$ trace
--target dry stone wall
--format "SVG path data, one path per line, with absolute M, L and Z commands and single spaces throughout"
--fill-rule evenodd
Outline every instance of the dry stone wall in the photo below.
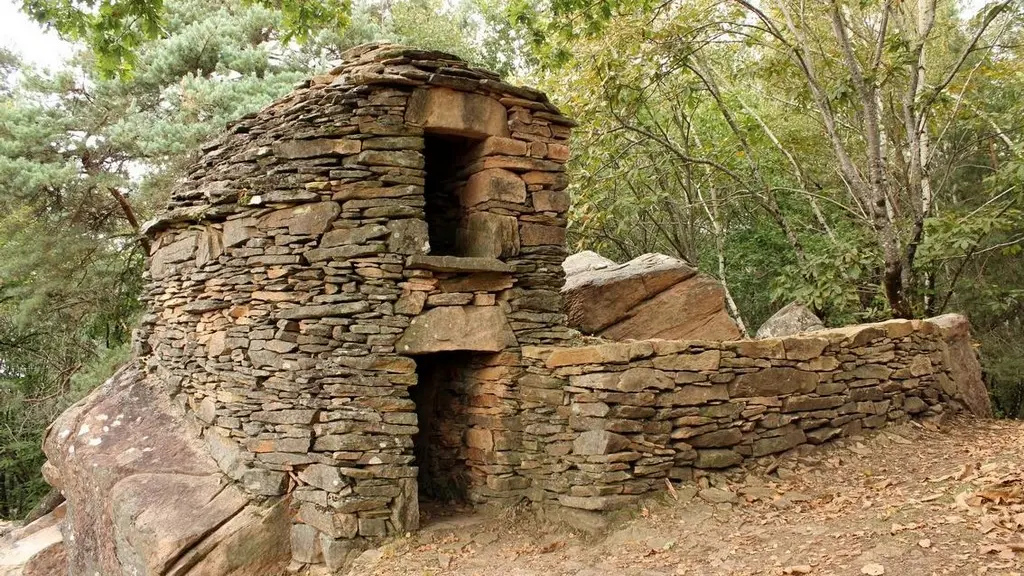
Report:
M 345 54 L 345 63 L 262 110 L 232 124 L 223 136 L 208 144 L 172 196 L 167 212 L 144 228 L 152 240 L 144 317 L 134 343 L 145 382 L 162 385 L 218 467 L 245 495 L 274 509 L 273 522 L 287 522 L 292 560 L 337 569 L 347 564 L 368 539 L 403 533 L 418 527 L 420 493 L 444 497 L 453 492 L 474 502 L 538 501 L 596 510 L 618 507 L 673 480 L 909 418 L 960 407 L 958 382 L 975 381 L 976 366 L 953 366 L 973 357 L 966 329 L 929 321 L 900 321 L 782 339 L 731 342 L 646 340 L 574 347 L 563 310 L 568 140 L 572 124 L 538 91 L 512 86 L 447 54 L 386 45 L 365 45 Z M 71 529 L 101 534 L 96 549 L 113 550 L 132 539 L 101 519 Z M 68 477 L 68 465 L 55 458 L 53 478 Z M 92 491 L 67 501 L 98 501 Z M 958 345 L 953 355 L 947 337 L 954 331 Z
M 765 456 L 902 421 L 914 416 L 931 416 L 962 407 L 962 395 L 954 378 L 956 354 L 947 341 L 947 320 L 930 321 L 893 321 L 786 338 L 724 342 L 648 340 L 570 348 L 529 347 L 523 351 L 531 366 L 519 382 L 519 392 L 532 413 L 524 416 L 527 454 L 523 474 L 533 479 L 534 498 L 555 499 L 564 506 L 602 511 L 630 503 L 637 495 L 663 488 L 666 479 L 689 480 L 704 471 L 735 466 L 748 458 Z
M 208 144 L 175 192 L 166 213 L 145 228 L 153 240 L 146 298 L 149 309 L 135 342 L 146 365 L 193 414 L 220 468 L 252 495 L 290 495 L 297 511 L 291 546 L 296 560 L 342 566 L 353 551 L 352 538 L 402 533 L 418 526 L 417 483 L 413 436 L 419 433 L 417 407 L 409 391 L 418 382 L 415 356 L 457 350 L 492 353 L 567 340 L 559 293 L 564 277 L 567 141 L 572 124 L 538 91 L 512 86 L 447 54 L 373 44 L 348 52 L 342 66 L 305 84 L 267 108 L 233 123 L 222 137 Z M 485 390 L 498 375 L 519 369 L 518 353 L 477 360 L 460 384 L 473 403 L 492 402 L 484 416 L 466 402 L 452 450 L 467 463 L 470 493 L 500 497 L 510 487 L 521 488 L 512 463 L 502 463 L 504 420 L 520 410 L 507 391 Z M 463 433 L 471 417 L 486 420 L 478 431 Z

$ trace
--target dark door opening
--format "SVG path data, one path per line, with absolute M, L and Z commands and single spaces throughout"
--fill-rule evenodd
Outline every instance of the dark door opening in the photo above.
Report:
M 436 353 L 416 356 L 418 383 L 409 391 L 417 409 L 419 433 L 413 436 L 414 454 L 419 470 L 418 482 L 420 501 L 424 503 L 466 503 L 470 480 L 464 436 L 469 426 L 469 398 L 465 374 L 473 354 L 461 351 Z
M 463 209 L 460 203 L 459 192 L 465 181 L 466 175 L 460 174 L 471 162 L 470 151 L 479 142 L 471 139 L 457 136 L 427 133 L 424 137 L 425 175 L 425 209 L 431 254 L 460 256 L 458 245 L 458 230 L 463 219 Z

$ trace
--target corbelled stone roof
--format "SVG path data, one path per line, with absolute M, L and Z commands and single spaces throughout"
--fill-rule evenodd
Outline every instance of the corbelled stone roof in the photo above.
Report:
M 334 118 L 351 115 L 358 101 L 374 88 L 434 86 L 489 96 L 506 106 L 520 106 L 531 110 L 533 116 L 556 125 L 571 127 L 577 124 L 565 115 L 540 91 L 507 83 L 496 74 L 470 65 L 464 60 L 452 54 L 386 43 L 370 43 L 353 48 L 343 53 L 341 63 L 326 74 L 315 76 L 298 84 L 293 91 L 260 110 L 246 115 L 228 124 L 226 131 L 201 147 L 202 156 L 189 169 L 186 178 L 175 187 L 166 211 L 143 226 L 143 233 L 151 234 L 174 222 L 180 222 L 222 219 L 235 212 L 238 202 L 251 206 L 258 195 L 263 202 L 272 201 L 255 189 L 250 196 L 239 192 L 239 187 L 226 185 L 227 181 L 245 179 L 258 169 L 260 159 L 271 155 L 271 146 L 278 141 L 325 136 L 322 125 L 317 127 L 316 134 L 310 133 L 310 122 L 331 124 Z M 347 122 L 338 122 L 334 135 L 340 137 L 352 134 L 355 130 Z M 231 170 L 210 170 L 221 165 L 229 166 Z M 216 180 L 210 177 L 210 171 L 218 172 Z M 284 201 L 303 200 L 291 196 Z

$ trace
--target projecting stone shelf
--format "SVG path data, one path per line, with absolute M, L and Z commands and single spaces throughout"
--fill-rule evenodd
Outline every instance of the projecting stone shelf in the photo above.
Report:
M 501 273 L 510 273 L 514 271 L 511 266 L 495 258 L 479 257 L 464 257 L 445 255 L 423 255 L 419 254 L 409 256 L 406 264 L 407 268 L 429 270 L 437 272 L 468 273 L 496 272 Z

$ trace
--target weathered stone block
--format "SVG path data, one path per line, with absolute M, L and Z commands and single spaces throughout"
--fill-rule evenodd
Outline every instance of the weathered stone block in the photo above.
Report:
M 570 199 L 568 193 L 563 190 L 540 190 L 532 193 L 534 209 L 539 212 L 555 212 L 562 213 L 568 211 L 570 204 Z
M 506 258 L 517 255 L 520 250 L 520 239 L 518 227 L 518 220 L 513 216 L 508 216 L 485 212 L 472 212 L 463 223 L 463 227 L 458 230 L 457 243 L 459 252 L 470 257 L 497 258 Z
M 306 409 L 284 409 L 273 411 L 260 411 L 252 413 L 250 417 L 253 420 L 259 422 L 266 422 L 276 424 L 310 424 L 314 422 L 319 411 Z
M 729 344 L 730 348 L 734 349 L 739 357 L 748 358 L 786 358 L 786 352 L 781 339 L 773 338 L 768 338 L 757 340 L 745 340 L 733 342 Z
M 397 481 L 400 491 L 391 504 L 391 523 L 399 533 L 415 530 L 419 527 L 420 517 L 417 478 L 402 478 Z
M 468 428 L 465 432 L 465 442 L 466 446 L 486 451 L 490 451 L 494 449 L 494 442 L 492 432 L 489 430 L 478 428 Z
M 288 478 L 285 472 L 254 468 L 245 471 L 241 477 L 241 484 L 248 491 L 254 494 L 269 496 L 281 495 L 285 492 Z
M 663 370 L 696 371 L 705 371 L 716 370 L 719 368 L 721 360 L 721 352 L 717 350 L 708 350 L 700 353 L 683 353 L 667 356 L 660 356 L 653 359 L 653 363 L 654 367 Z
M 704 469 L 719 469 L 726 468 L 740 464 L 743 460 L 743 456 L 733 450 L 725 449 L 703 449 L 697 451 L 697 458 L 693 467 Z
M 198 233 L 193 231 L 179 236 L 172 242 L 156 249 L 150 259 L 149 270 L 154 279 L 161 279 L 172 273 L 180 264 L 193 259 L 197 247 Z
M 526 183 L 514 173 L 503 169 L 491 169 L 478 172 L 469 177 L 465 185 L 460 192 L 461 204 L 467 207 L 489 201 L 507 202 L 521 204 L 526 202 Z
M 385 536 L 387 532 L 386 527 L 386 522 L 384 518 L 360 518 L 358 522 L 359 526 L 358 534 L 365 537 L 376 537 Z
M 687 440 L 687 443 L 696 448 L 712 448 L 733 446 L 742 442 L 743 436 L 739 428 L 731 427 L 699 435 Z
M 375 224 L 349 228 L 340 228 L 328 231 L 322 238 L 319 247 L 324 248 L 343 245 L 360 244 L 367 242 L 369 240 L 379 238 L 388 234 L 389 228 L 384 226 Z
M 520 233 L 521 242 L 523 246 L 541 246 L 545 245 L 564 246 L 566 237 L 566 228 L 559 226 L 551 226 L 528 223 L 522 223 Z
M 783 435 L 755 440 L 752 446 L 752 456 L 757 457 L 780 452 L 783 452 L 806 442 L 807 441 L 804 431 L 794 427 L 786 431 Z
M 483 140 L 471 150 L 469 157 L 476 158 L 493 155 L 522 156 L 528 155 L 529 147 L 528 143 L 517 139 L 496 136 L 486 138 Z
M 621 373 L 618 378 L 615 389 L 624 392 L 638 392 L 645 389 L 658 389 L 667 390 L 675 387 L 675 383 L 671 377 L 667 375 L 662 371 L 648 368 L 636 367 Z
M 325 534 L 320 534 L 320 543 L 324 562 L 328 570 L 333 572 L 337 572 L 349 566 L 362 551 L 362 544 L 360 541 L 346 538 L 342 539 L 338 539 L 332 538 Z
M 394 310 L 396 314 L 417 315 L 422 311 L 428 297 L 426 292 L 414 291 L 400 297 L 395 304 Z
M 610 510 L 622 508 L 632 505 L 637 501 L 637 497 L 630 495 L 618 495 L 596 496 L 585 497 L 581 496 L 559 495 L 559 503 L 567 507 L 585 510 Z
M 302 503 L 297 518 L 304 523 L 312 526 L 332 538 L 354 538 L 358 532 L 358 518 L 355 514 L 335 512 L 329 508 L 324 508 L 312 503 Z
M 280 142 L 273 145 L 273 153 L 280 158 L 287 159 L 296 159 L 335 155 L 346 155 L 358 153 L 361 148 L 360 140 L 344 139 L 308 139 L 306 140 L 292 140 Z
M 303 563 L 315 564 L 320 562 L 322 557 L 320 544 L 319 533 L 314 527 L 304 524 L 293 524 L 291 528 L 290 535 L 292 555 L 293 560 Z
M 552 368 L 567 366 L 591 364 L 602 364 L 606 363 L 619 364 L 628 362 L 630 357 L 630 346 L 626 344 L 607 344 L 602 345 L 574 348 L 556 348 L 547 355 L 546 366 Z
M 396 343 L 396 349 L 403 354 L 419 354 L 435 352 L 459 350 L 496 352 L 517 344 L 516 339 L 501 308 L 494 306 L 483 307 L 473 306 L 445 306 L 431 309 L 413 319 L 409 326 Z
M 388 222 L 386 228 L 389 233 L 387 243 L 388 251 L 401 254 L 424 254 L 429 252 L 429 240 L 427 223 L 419 219 L 401 219 Z
M 304 306 L 289 308 L 278 311 L 276 315 L 278 319 L 288 320 L 319 319 L 329 317 L 341 317 L 366 312 L 369 308 L 368 302 L 363 301 L 347 302 L 347 303 Z
M 619 434 L 605 430 L 591 430 L 582 433 L 573 441 L 573 453 L 579 455 L 601 455 L 614 453 L 627 449 L 631 443 L 629 439 Z
M 905 399 L 904 402 L 903 408 L 907 413 L 916 414 L 923 412 L 928 409 L 928 405 L 925 401 L 918 397 L 910 396 Z
M 335 493 L 340 491 L 349 484 L 337 467 L 320 464 L 313 464 L 298 472 L 298 477 L 301 481 L 326 491 Z
M 807 441 L 812 444 L 818 445 L 841 435 L 842 431 L 841 429 L 829 427 L 822 427 L 806 432 Z
M 720 401 L 729 400 L 730 395 L 725 384 L 717 384 L 709 386 L 689 385 L 684 386 L 673 392 L 663 393 L 658 396 L 658 405 L 663 406 L 695 406 L 705 404 L 714 401 Z
M 261 229 L 287 228 L 289 233 L 293 235 L 317 235 L 325 232 L 341 211 L 341 207 L 335 202 L 320 202 L 301 205 L 272 212 L 258 221 L 257 226 Z
M 210 262 L 216 262 L 219 257 L 223 254 L 224 250 L 222 235 L 220 231 L 208 226 L 199 236 L 197 241 L 196 260 L 196 265 L 201 267 Z
M 783 345 L 785 349 L 785 358 L 792 360 L 811 360 L 820 356 L 828 345 L 828 340 L 824 338 L 806 337 L 791 337 L 783 339 Z
M 866 364 L 855 368 L 851 373 L 854 378 L 861 379 L 878 379 L 883 380 L 888 378 L 892 374 L 893 370 L 885 366 L 874 364 Z
M 846 401 L 845 396 L 826 396 L 822 397 L 802 396 L 797 396 L 784 399 L 782 411 L 785 412 L 808 411 L 821 410 L 837 407 L 843 405 Z
M 225 248 L 241 245 L 258 234 L 257 223 L 256 218 L 238 218 L 225 221 L 223 225 L 223 235 L 222 239 Z
M 755 372 L 742 374 L 738 376 L 736 380 L 729 385 L 729 395 L 734 398 L 747 397 L 774 396 L 799 392 L 804 393 L 809 393 L 815 390 L 819 380 L 817 373 L 803 371 L 786 367 L 772 367 Z
M 500 102 L 486 96 L 443 88 L 429 88 L 417 89 L 409 99 L 405 118 L 408 123 L 422 127 L 431 132 L 456 135 L 474 138 L 509 135 L 506 108 Z

